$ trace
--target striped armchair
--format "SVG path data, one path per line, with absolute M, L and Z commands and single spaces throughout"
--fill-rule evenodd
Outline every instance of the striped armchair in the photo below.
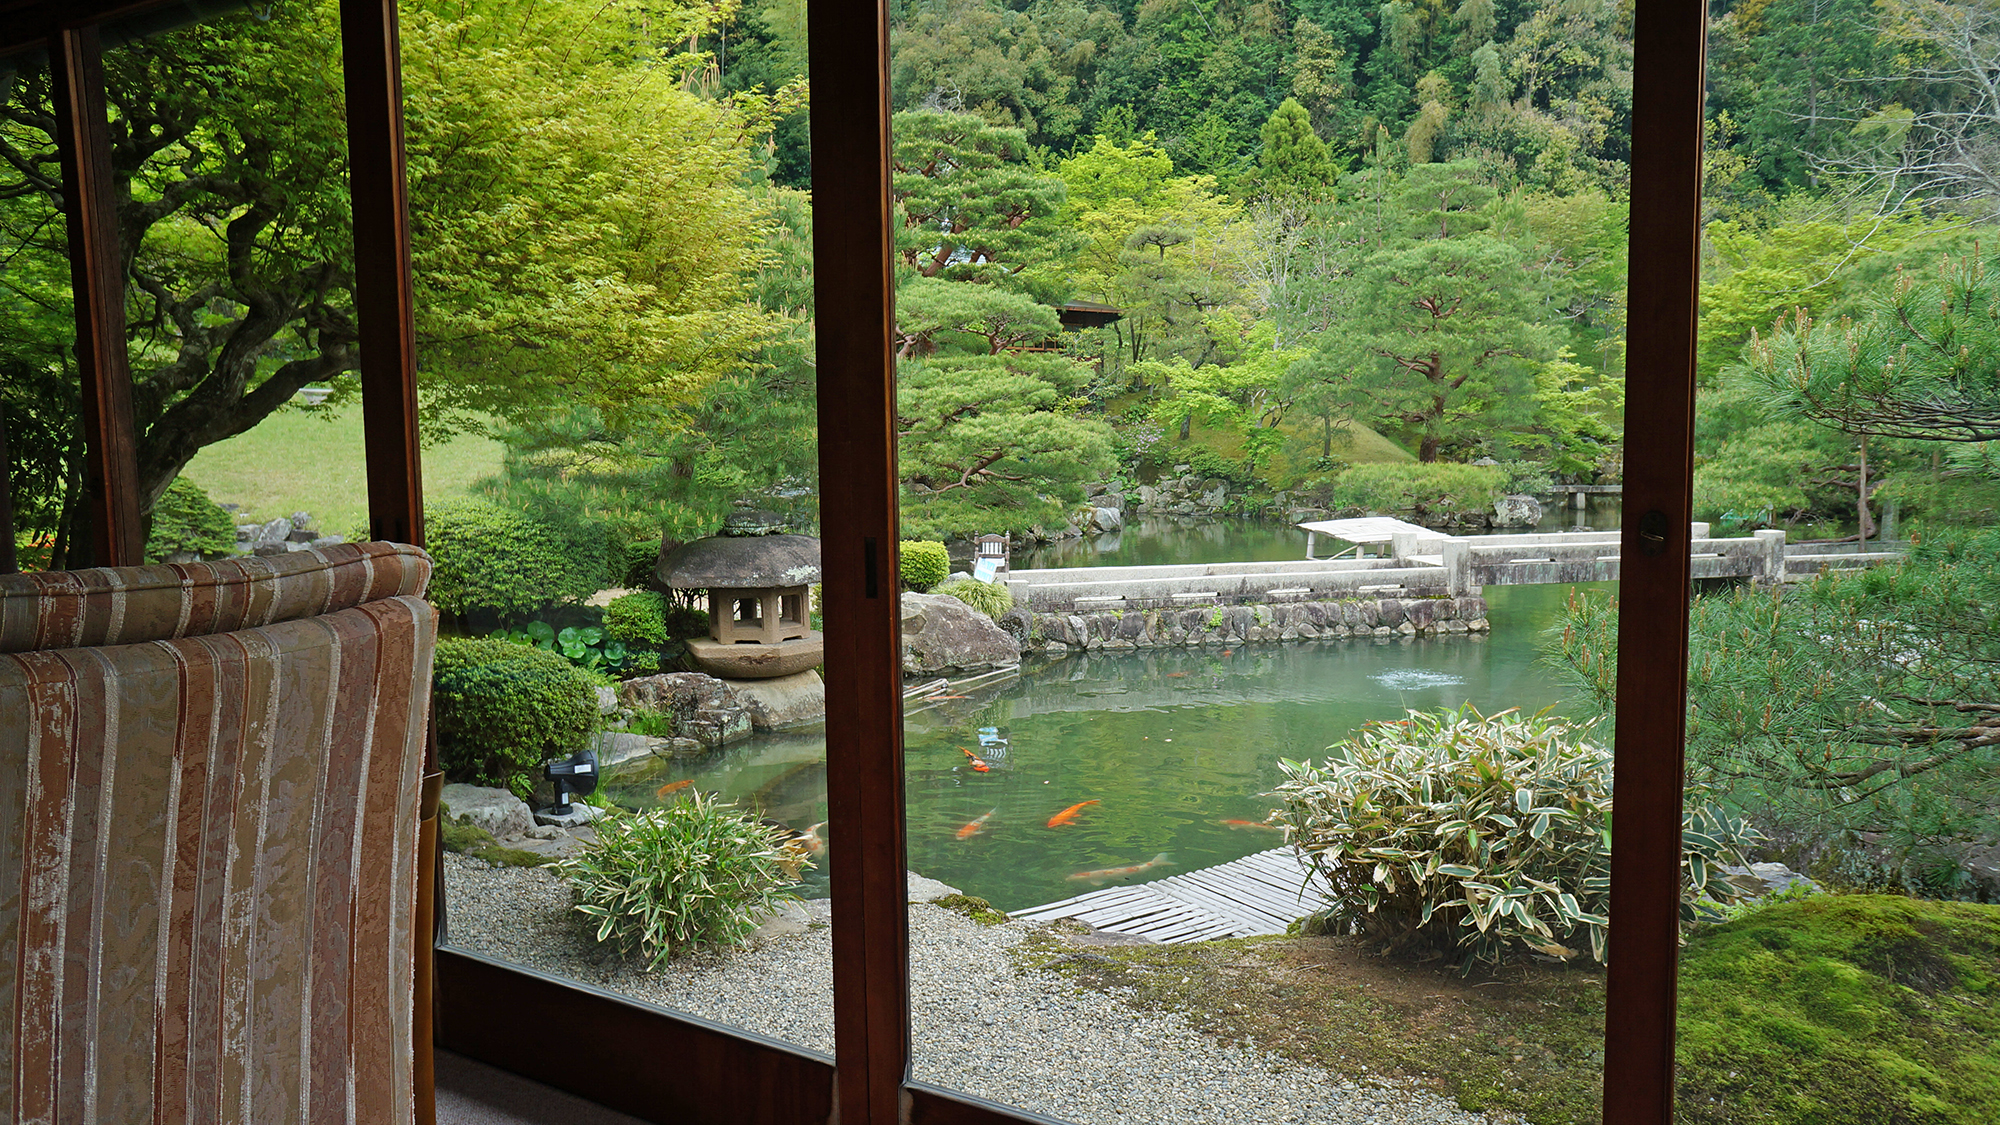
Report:
M 12 1122 L 411 1122 L 413 1115 L 411 1032 L 419 798 L 436 613 L 421 597 L 431 564 L 415 547 L 369 542 L 213 563 L 0 576 L 0 1120 Z

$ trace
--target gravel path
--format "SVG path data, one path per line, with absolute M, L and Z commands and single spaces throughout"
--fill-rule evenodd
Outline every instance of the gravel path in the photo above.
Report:
M 1078 992 L 1056 975 L 1018 973 L 1008 951 L 1030 931 L 1020 923 L 989 927 L 923 902 L 910 909 L 913 1030 L 917 1079 L 1074 1121 L 1192 1125 L 1303 1123 L 1338 1125 L 1484 1125 L 1496 1119 L 1464 1112 L 1436 1095 L 1397 1086 L 1361 1085 L 1193 1030 L 1178 1015 L 1135 1011 L 1107 992 Z M 748 949 L 684 959 L 657 973 L 640 972 L 600 952 L 572 923 L 567 884 L 542 868 L 498 868 L 452 854 L 445 857 L 451 944 L 784 1040 L 826 1054 L 832 1054 L 829 903 L 805 902 L 797 925 Z

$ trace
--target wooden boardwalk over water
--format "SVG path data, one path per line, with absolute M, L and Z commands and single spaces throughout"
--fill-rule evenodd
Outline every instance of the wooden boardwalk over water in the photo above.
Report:
M 1315 909 L 1322 900 L 1317 888 L 1306 888 L 1311 876 L 1291 847 L 1257 853 L 1232 862 L 1140 884 L 1108 888 L 1051 903 L 1009 912 L 1011 918 L 1038 921 L 1072 918 L 1100 930 L 1144 937 L 1163 943 L 1187 943 L 1221 938 L 1281 934 L 1291 922 Z

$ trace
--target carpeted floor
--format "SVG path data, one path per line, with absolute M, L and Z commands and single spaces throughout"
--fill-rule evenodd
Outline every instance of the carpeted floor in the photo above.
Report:
M 636 1118 L 614 1112 L 524 1078 L 440 1049 L 435 1056 L 437 1125 L 644 1125 Z

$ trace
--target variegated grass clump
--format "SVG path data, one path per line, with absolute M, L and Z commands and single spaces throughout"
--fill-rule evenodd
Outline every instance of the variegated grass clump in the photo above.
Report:
M 1278 787 L 1289 803 L 1275 818 L 1328 884 L 1330 917 L 1393 950 L 1424 950 L 1456 955 L 1467 970 L 1476 962 L 1496 963 L 1515 944 L 1552 956 L 1606 958 L 1612 835 L 1611 752 L 1586 740 L 1590 731 L 1545 714 L 1526 716 L 1510 711 L 1486 717 L 1469 706 L 1367 724 L 1357 735 L 1332 747 L 1323 765 L 1280 759 L 1288 780 Z M 1735 902 L 1743 892 L 1722 875 L 1721 866 L 1746 864 L 1740 850 L 1757 837 L 1753 828 L 1711 806 L 1689 810 L 1684 819 L 1682 918 L 1694 920 L 1697 901 Z
M 596 839 L 557 868 L 572 881 L 579 912 L 597 921 L 596 940 L 614 942 L 624 955 L 639 954 L 655 968 L 680 952 L 703 945 L 740 943 L 762 918 L 793 898 L 778 888 L 795 880 L 802 858 L 783 851 L 781 832 L 709 796 L 693 793 L 666 807 L 632 814 L 615 814 L 596 823 Z

